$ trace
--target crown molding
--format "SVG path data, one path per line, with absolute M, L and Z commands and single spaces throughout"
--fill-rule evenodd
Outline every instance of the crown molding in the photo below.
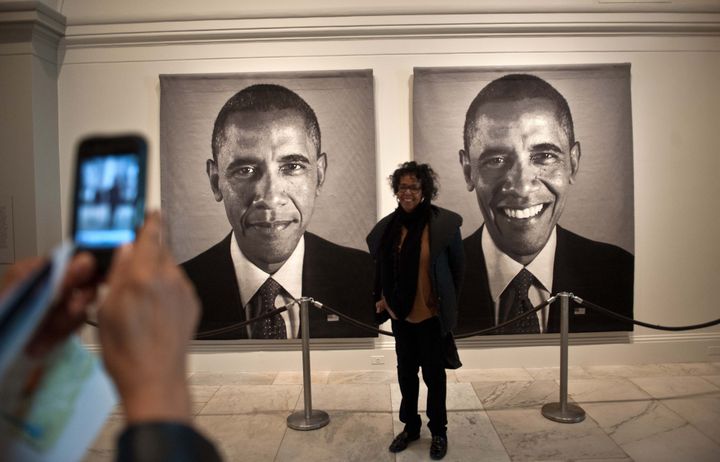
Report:
M 31 54 L 53 63 L 57 63 L 57 54 L 60 41 L 65 36 L 66 24 L 65 17 L 45 4 L 37 1 L 20 1 L 16 2 L 0 2 L 0 55 L 14 55 Z
M 403 16 L 420 15 L 473 14 L 616 13 L 720 13 L 720 3 L 716 0 L 490 0 L 396 0 L 281 0 L 264 1 L 254 0 L 205 0 L 201 2 L 182 0 L 154 0 L 150 2 L 143 0 L 107 0 L 100 2 L 96 0 L 61 0 L 60 7 L 71 25 L 114 24 L 146 22 L 165 22 L 224 19 L 262 19 Z
M 720 12 L 714 13 L 584 13 L 454 14 L 430 15 L 348 16 L 296 18 L 250 19 L 213 19 L 178 21 L 82 25 L 69 25 L 66 34 L 66 45 L 68 49 L 94 46 L 193 43 L 263 41 L 332 40 L 390 38 L 428 38 L 506 36 L 583 36 L 626 35 L 635 36 L 684 35 L 720 36 Z

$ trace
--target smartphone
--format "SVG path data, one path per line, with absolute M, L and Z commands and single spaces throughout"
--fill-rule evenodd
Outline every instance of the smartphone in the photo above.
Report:
M 134 241 L 137 231 L 142 224 L 145 211 L 146 185 L 147 144 L 144 138 L 134 135 L 113 137 L 90 137 L 82 140 L 78 147 L 75 174 L 72 237 L 78 250 L 88 250 L 95 255 L 101 273 L 106 271 L 109 266 L 114 249 L 122 244 Z

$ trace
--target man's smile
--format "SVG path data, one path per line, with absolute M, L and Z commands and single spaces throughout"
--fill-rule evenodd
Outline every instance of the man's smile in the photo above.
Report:
M 299 220 L 295 219 L 291 219 L 287 220 L 281 220 L 259 221 L 248 222 L 248 228 L 255 229 L 260 232 L 270 234 L 285 230 L 294 223 L 299 223 Z
M 529 219 L 534 217 L 538 215 L 542 212 L 545 207 L 545 204 L 539 204 L 528 207 L 522 208 L 499 207 L 499 209 L 507 218 L 516 219 Z

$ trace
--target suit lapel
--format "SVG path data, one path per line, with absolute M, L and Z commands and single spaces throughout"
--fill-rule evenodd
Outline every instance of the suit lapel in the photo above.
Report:
M 326 289 L 332 275 L 325 274 L 327 265 L 323 260 L 324 256 L 318 240 L 315 236 L 310 233 L 305 233 L 305 252 L 303 260 L 302 290 L 303 296 L 308 294 L 321 303 L 329 299 Z M 326 336 L 330 334 L 326 315 L 324 310 L 316 308 L 310 305 L 309 316 L 311 329 L 310 336 L 313 337 Z
M 222 306 L 221 317 L 225 320 L 240 322 L 246 320 L 244 308 L 243 310 L 234 264 L 231 257 L 231 233 L 222 243 L 222 252 L 216 260 L 218 267 L 213 269 L 213 274 L 218 277 L 218 288 L 228 288 L 225 290 L 218 290 L 218 296 L 222 298 L 218 301 L 220 306 Z
M 460 329 L 464 325 L 472 327 L 461 330 L 466 331 L 483 329 L 494 325 L 494 304 L 490 292 L 484 255 L 482 251 L 481 238 L 482 227 L 463 241 L 467 264 L 466 266 L 465 281 L 461 293 L 461 302 L 459 308 L 459 316 L 458 325 Z
M 573 266 L 569 260 L 572 256 L 572 252 L 568 248 L 568 243 L 566 231 L 557 225 L 557 242 L 554 260 L 553 275 L 553 286 L 551 295 L 564 291 L 568 291 L 577 286 L 576 272 L 566 270 Z M 556 300 L 551 306 L 549 312 L 547 332 L 560 332 L 560 300 Z M 572 309 L 569 316 L 572 321 Z

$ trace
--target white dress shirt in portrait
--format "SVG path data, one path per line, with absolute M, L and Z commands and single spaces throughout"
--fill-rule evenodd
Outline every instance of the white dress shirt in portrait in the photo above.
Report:
M 498 248 L 485 228 L 483 228 L 481 239 L 482 250 L 485 257 L 485 262 L 490 292 L 494 303 L 495 325 L 498 325 L 500 297 L 503 292 L 517 274 L 523 269 L 523 265 L 505 254 Z M 548 298 L 552 289 L 554 262 L 557 240 L 556 228 L 554 228 L 545 246 L 532 262 L 524 267 L 533 274 L 535 279 L 529 290 L 528 296 L 531 303 L 536 306 Z M 549 307 L 547 306 L 537 313 L 541 332 L 545 332 L 547 327 Z
M 302 278 L 304 254 L 304 235 L 300 240 L 294 251 L 281 268 L 271 275 L 265 272 L 256 266 L 245 257 L 240 250 L 233 231 L 231 241 L 231 254 L 241 298 L 242 308 L 245 312 L 245 318 L 249 319 L 251 307 L 250 302 L 256 293 L 270 276 L 284 289 L 277 297 L 275 301 L 275 307 L 279 307 L 291 302 L 295 299 L 300 298 L 302 293 Z M 281 315 L 285 322 L 287 338 L 299 338 L 299 304 L 292 304 Z M 250 328 L 248 324 L 247 329 L 250 337 Z

